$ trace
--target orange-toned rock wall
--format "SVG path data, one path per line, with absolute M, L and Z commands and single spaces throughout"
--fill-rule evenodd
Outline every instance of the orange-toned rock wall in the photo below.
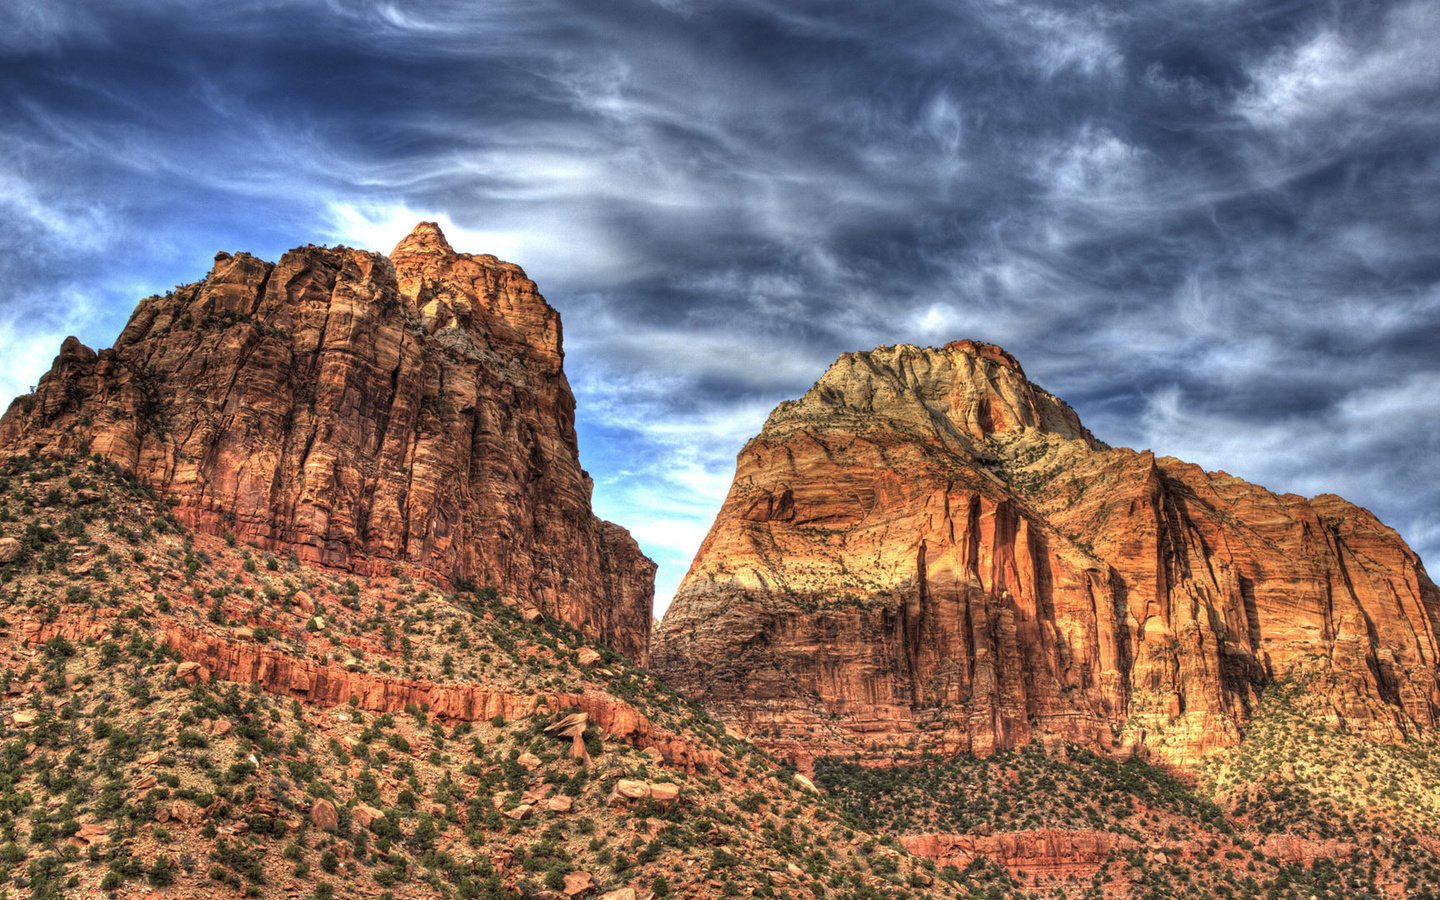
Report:
M 1401 538 L 1365 511 L 1332 497 L 1279 496 L 1221 473 L 1099 443 L 1064 403 L 1029 382 L 1012 356 L 988 345 L 962 341 L 939 350 L 893 347 L 842 357 L 801 400 L 782 403 L 739 456 L 733 487 L 655 637 L 653 658 L 659 673 L 768 745 L 802 762 L 821 754 L 910 755 L 920 750 L 992 752 L 1031 741 L 1074 741 L 1105 751 L 1145 750 L 1182 765 L 1237 740 L 1259 691 L 1271 680 L 1304 670 L 1327 695 L 1336 721 L 1389 741 L 1432 725 L 1440 705 L 1436 666 L 1440 593 Z
M 1107 863 L 1114 854 L 1139 846 L 1132 837 L 1107 832 L 1049 829 L 987 835 L 963 834 L 922 834 L 901 836 L 900 841 L 907 851 L 935 861 L 939 867 L 953 866 L 963 870 L 978 858 L 988 859 L 1014 873 L 1048 876 L 1061 879 L 1090 877 Z
M 96 353 L 69 339 L 34 394 L 18 398 L 0 422 L 0 445 L 10 451 L 87 449 L 115 461 L 172 497 L 186 523 L 324 565 L 377 573 L 400 561 L 425 567 L 442 579 L 495 587 L 643 662 L 648 648 L 654 567 L 626 532 L 592 515 L 590 478 L 579 466 L 572 393 L 562 370 L 561 320 L 519 268 L 491 257 L 455 253 L 435 226 L 423 223 L 387 257 L 345 248 L 303 247 L 272 264 L 246 254 L 220 254 L 206 280 L 142 301 L 113 348 Z
M 1207 842 L 1175 840 L 1142 843 L 1128 835 L 1085 829 L 1042 828 L 987 834 L 962 834 L 930 833 L 902 835 L 899 842 L 909 852 L 934 861 L 940 867 L 953 866 L 962 870 L 979 859 L 988 860 L 1015 875 L 1061 880 L 1090 878 L 1122 855 L 1135 852 L 1200 861 L 1214 859 L 1216 854 Z M 1288 835 L 1268 835 L 1259 843 L 1266 857 L 1308 867 L 1321 860 L 1348 859 L 1360 849 L 1354 842 L 1336 839 L 1315 840 Z M 1106 881 L 1105 896 L 1131 897 L 1129 880 Z

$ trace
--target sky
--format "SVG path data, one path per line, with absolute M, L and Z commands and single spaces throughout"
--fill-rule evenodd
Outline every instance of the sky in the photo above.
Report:
M 454 246 L 520 263 L 562 315 L 584 465 L 596 476 L 596 511 L 628 527 L 658 564 L 657 613 L 663 609 L 725 496 L 738 452 L 778 401 L 801 395 L 842 351 L 978 337 L 1009 348 L 1033 379 L 1068 400 L 1103 441 L 1177 456 L 1287 492 L 1337 492 L 1381 515 L 1427 559 L 1440 559 L 1440 52 L 1440 4 L 1188 0 L 1052 3 L 1000 0 L 889 3 L 746 0 L 352 2 L 7 0 L 0 64 L 0 404 L 35 384 L 67 334 L 108 347 L 140 297 L 203 277 L 216 250 L 248 250 L 268 259 L 312 241 L 387 251 L 420 219 L 440 220 Z

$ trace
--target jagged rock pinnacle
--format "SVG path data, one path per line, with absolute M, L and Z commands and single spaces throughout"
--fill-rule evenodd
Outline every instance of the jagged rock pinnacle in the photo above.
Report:
M 429 221 L 422 221 L 415 226 L 411 233 L 399 242 L 389 256 L 393 258 L 417 254 L 442 255 L 454 255 L 455 252 L 437 223 Z

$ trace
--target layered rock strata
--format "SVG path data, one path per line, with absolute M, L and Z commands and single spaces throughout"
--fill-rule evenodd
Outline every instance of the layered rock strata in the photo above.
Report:
M 1236 478 L 1148 452 L 1109 448 L 1087 431 L 1071 408 L 1027 379 L 1015 359 L 995 346 L 964 340 L 937 350 L 901 346 L 843 355 L 799 401 L 782 403 L 740 454 L 731 491 L 655 636 L 654 665 L 663 676 L 763 742 L 803 763 L 811 756 L 859 753 L 880 759 L 928 750 L 988 753 L 1031 741 L 1074 742 L 1105 751 L 1145 750 L 1182 765 L 1237 740 L 1260 690 L 1303 669 L 1327 695 L 1332 722 L 1390 741 L 1433 725 L 1440 706 L 1437 670 L 1440 593 L 1402 539 L 1368 512 L 1333 496 L 1278 495 Z
M 659 727 L 632 705 L 605 692 L 591 689 L 574 692 L 520 693 L 502 686 L 457 682 L 435 682 L 348 671 L 344 666 L 320 663 L 250 642 L 236 641 L 183 626 L 171 626 L 161 636 L 161 643 L 180 659 L 175 676 L 190 683 L 216 681 L 255 685 L 266 691 L 320 706 L 347 706 L 378 714 L 420 709 L 442 720 L 470 722 L 486 720 L 516 721 L 541 713 L 577 709 L 607 737 L 625 741 L 641 749 L 652 748 L 666 764 L 692 770 L 698 765 L 714 767 L 725 765 L 717 752 Z M 92 610 L 64 611 L 51 622 L 23 622 L 17 635 L 21 642 L 35 647 L 57 637 L 77 642 L 102 640 L 112 631 L 114 618 L 96 616 Z
M 1042 828 L 1022 831 L 987 834 L 909 834 L 900 836 L 899 841 L 908 852 L 934 861 L 939 868 L 954 867 L 963 871 L 983 859 L 1003 868 L 1013 875 L 1055 881 L 1090 879 L 1129 853 L 1144 853 L 1162 866 L 1172 859 L 1203 861 L 1217 857 L 1209 843 L 1200 841 L 1166 840 L 1143 843 L 1130 835 L 1097 830 Z M 1352 858 L 1362 849 L 1353 841 L 1334 839 L 1316 840 L 1281 834 L 1260 835 L 1249 834 L 1266 858 L 1309 868 L 1322 860 L 1341 860 Z M 1130 896 L 1131 885 L 1127 878 L 1112 883 L 1113 890 L 1106 896 Z M 1226 841 L 1227 851 L 1241 847 Z M 1235 835 L 1235 841 L 1248 840 L 1245 835 Z
M 654 568 L 627 532 L 592 515 L 590 477 L 579 467 L 573 396 L 563 371 L 561 320 L 520 268 L 491 256 L 456 253 L 433 223 L 422 223 L 388 256 L 341 247 L 302 246 L 272 264 L 247 254 L 220 253 L 205 280 L 142 301 L 113 347 L 96 353 L 70 337 L 34 393 L 17 399 L 0 422 L 0 446 L 9 451 L 94 452 L 114 461 L 171 498 L 179 518 L 193 527 L 329 566 L 373 573 L 401 564 L 417 566 L 444 581 L 490 586 L 643 662 L 647 652 Z
M 1029 876 L 1039 875 L 1054 879 L 1089 879 L 1119 853 L 1136 848 L 1140 844 L 1129 836 L 1100 831 L 1088 830 L 1037 829 L 1023 832 L 1007 832 L 990 835 L 956 834 L 922 834 L 901 836 L 900 841 L 908 852 L 933 860 L 941 868 L 952 866 L 963 871 L 978 859 L 986 859 L 1014 874 Z

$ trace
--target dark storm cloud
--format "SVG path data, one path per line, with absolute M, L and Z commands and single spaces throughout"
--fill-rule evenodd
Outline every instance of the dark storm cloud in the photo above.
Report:
M 66 331 L 106 344 L 136 297 L 200 275 L 217 247 L 275 255 L 292 244 L 329 239 L 385 250 L 418 219 L 440 217 L 456 246 L 521 262 L 565 315 L 569 371 L 580 401 L 582 448 L 602 512 L 631 527 L 662 564 L 661 596 L 675 585 L 728 485 L 734 454 L 778 400 L 799 395 L 840 352 L 892 342 L 938 343 L 968 335 L 1003 343 L 1110 443 L 1150 447 L 1289 491 L 1337 491 L 1377 511 L 1431 558 L 1440 555 L 1440 61 L 1440 12 L 1430 3 L 1336 6 L 1171 0 L 1150 4 L 991 2 L 886 4 L 780 3 L 236 3 L 220 7 L 166 0 L 111 5 L 23 1 L 0 39 L 0 311 L 8 394 L 32 383 Z

